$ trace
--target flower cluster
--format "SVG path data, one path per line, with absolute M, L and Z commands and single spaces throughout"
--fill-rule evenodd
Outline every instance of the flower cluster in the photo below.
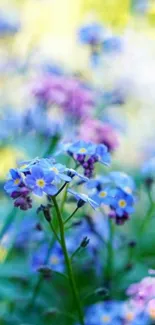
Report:
M 100 45 L 103 50 L 107 52 L 112 51 L 119 51 L 121 48 L 121 40 L 117 37 L 112 35 L 111 32 L 104 28 L 105 27 L 101 24 L 96 22 L 92 22 L 84 25 L 79 29 L 78 34 L 79 39 L 82 44 L 84 44 L 94 46 L 98 46 Z
M 62 75 L 52 75 L 52 74 L 46 78 L 44 77 L 38 82 L 37 80 L 36 84 L 32 87 L 32 92 L 38 103 L 44 105 L 44 107 L 48 107 L 51 105 L 56 105 L 61 108 L 62 108 L 64 112 L 73 116 L 77 118 L 85 118 L 83 117 L 89 115 L 94 105 L 94 95 L 91 89 L 84 85 L 79 81 L 72 77 L 66 77 Z
M 78 249 L 84 254 L 85 258 L 83 262 L 83 267 L 91 267 L 92 260 L 94 260 L 94 257 L 97 263 L 97 253 L 99 249 L 100 245 L 100 240 L 97 235 L 93 230 L 93 229 L 85 219 L 81 223 L 73 225 L 74 231 L 70 231 L 66 236 L 66 243 L 68 251 L 71 256 Z M 52 247 L 49 246 L 45 240 L 40 242 L 40 244 L 36 250 L 36 247 L 32 255 L 31 263 L 33 271 L 38 271 L 42 267 L 48 267 L 52 270 L 60 272 L 63 272 L 65 268 L 65 264 L 62 250 L 59 243 L 54 243 Z M 78 263 L 78 254 L 74 256 L 74 260 Z M 34 234 L 34 229 L 33 232 Z
M 6 192 L 14 199 L 14 205 L 22 210 L 26 210 L 32 208 L 32 199 L 36 196 L 41 197 L 45 196 L 48 202 L 50 196 L 58 195 L 61 191 L 61 187 L 59 187 L 63 181 L 62 190 L 66 184 L 71 182 L 74 177 L 78 177 L 80 181 L 79 184 L 87 184 L 86 188 L 92 192 L 89 195 L 81 190 L 76 192 L 72 187 L 67 190 L 77 201 L 77 208 L 81 207 L 87 202 L 94 210 L 102 204 L 106 205 L 110 208 L 108 214 L 110 218 L 114 218 L 117 224 L 122 224 L 127 220 L 134 209 L 133 208 L 135 199 L 133 194 L 135 187 L 134 183 L 131 177 L 123 173 L 117 172 L 112 172 L 107 175 L 109 176 L 101 176 L 94 179 L 89 179 L 92 177 L 95 163 L 99 162 L 106 165 L 110 164 L 110 155 L 105 145 L 96 145 L 92 143 L 88 143 L 83 141 L 79 141 L 65 147 L 68 154 L 76 161 L 77 167 L 82 166 L 84 170 L 84 176 L 78 173 L 76 170 L 68 168 L 66 166 L 56 162 L 53 158 L 34 159 L 31 161 L 20 163 L 19 168 L 15 170 L 13 169 L 10 170 L 9 180 L 6 182 L 5 187 Z
M 114 218 L 117 224 L 122 224 L 129 219 L 130 214 L 134 211 L 133 207 L 135 199 L 133 193 L 135 186 L 133 181 L 131 177 L 124 173 L 118 172 L 111 172 L 106 176 L 95 179 L 90 180 L 87 184 L 88 189 L 93 189 L 93 193 L 91 198 L 100 205 L 103 204 L 109 206 L 110 210 L 109 211 L 109 217 Z M 95 192 L 94 190 L 95 187 Z
M 116 36 L 112 35 L 111 31 L 105 29 L 103 25 L 99 23 L 95 22 L 91 22 L 82 26 L 78 31 L 78 38 L 80 42 L 81 43 L 85 45 L 89 45 L 91 52 L 91 57 L 90 55 L 92 65 L 95 66 L 99 64 L 100 60 L 101 54 L 106 53 L 120 52 L 122 48 L 122 42 L 120 38 Z
M 84 171 L 84 175 L 90 179 L 93 175 L 94 167 L 95 163 L 99 162 L 105 165 L 109 165 L 111 160 L 110 155 L 106 146 L 102 144 L 98 145 L 96 145 L 90 142 L 86 142 L 81 140 L 82 141 L 77 141 L 76 143 L 69 145 L 66 148 L 67 153 L 74 158 L 78 165 L 83 167 Z
M 34 160 L 20 164 L 19 168 L 16 170 L 11 169 L 10 172 L 9 179 L 6 183 L 4 188 L 9 195 L 15 200 L 14 205 L 22 210 L 26 210 L 32 207 L 32 200 L 30 195 L 33 193 L 35 195 L 41 197 L 44 195 L 51 196 L 55 195 L 58 191 L 57 185 L 62 179 L 66 182 L 71 181 L 71 177 L 68 176 L 66 167 L 63 165 L 54 163 L 52 159 L 34 159 Z
M 130 302 L 136 309 L 138 314 L 139 313 L 145 310 L 151 318 L 151 319 L 155 320 L 155 278 L 151 276 L 148 276 L 144 278 L 138 283 L 135 283 L 130 285 L 127 291 L 127 293 L 131 300 Z
M 148 318 L 146 314 L 142 313 L 138 315 L 134 312 L 134 310 L 127 308 L 126 303 L 121 301 L 107 301 L 103 303 L 99 303 L 89 307 L 86 312 L 85 319 L 85 324 L 88 325 L 104 325 L 102 324 L 109 325 L 123 325 L 121 324 L 130 325 L 146 325 L 148 320 Z

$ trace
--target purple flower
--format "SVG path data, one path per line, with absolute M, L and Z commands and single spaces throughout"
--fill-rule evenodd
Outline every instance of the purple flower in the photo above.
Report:
M 31 175 L 28 175 L 25 180 L 27 186 L 31 188 L 34 194 L 35 194 L 38 196 L 43 196 L 44 193 L 51 195 L 55 195 L 57 192 L 57 187 L 51 183 L 54 181 L 55 175 L 53 172 L 47 173 L 44 172 L 40 167 L 34 166 L 31 171 Z
M 84 140 L 87 141 L 91 141 L 97 144 L 103 144 L 107 146 L 109 150 L 109 151 L 113 151 L 117 148 L 119 144 L 118 133 L 110 123 L 104 123 L 101 121 L 96 119 L 88 118 L 89 119 L 85 119 L 81 125 L 79 131 L 79 137 Z M 84 131 L 87 130 L 87 132 Z
M 15 207 L 19 207 L 20 209 L 25 211 L 31 208 L 32 208 L 32 201 L 30 197 L 28 196 L 24 197 L 20 196 L 15 200 L 14 205 Z

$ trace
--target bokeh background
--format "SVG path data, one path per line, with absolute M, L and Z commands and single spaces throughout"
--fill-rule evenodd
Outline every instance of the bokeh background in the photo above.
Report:
M 119 104 L 115 110 L 110 106 L 109 114 L 114 115 L 121 127 L 126 129 L 125 133 L 120 135 L 120 145 L 116 155 L 121 162 L 128 165 L 137 165 L 142 158 L 146 146 L 154 141 L 154 124 L 155 120 L 154 105 L 155 100 L 154 96 L 155 70 L 154 56 L 155 48 L 154 30 L 155 18 L 155 2 L 150 0 L 112 0 L 85 1 L 79 0 L 74 1 L 68 0 L 27 0 L 23 1 L 1 0 L 0 13 L 7 20 L 20 25 L 17 32 L 4 34 L 1 30 L 0 45 L 1 67 L 0 78 L 1 113 L 10 105 L 14 111 L 27 109 L 25 103 L 30 104 L 27 91 L 28 86 L 38 73 L 38 66 L 44 62 L 56 63 L 63 68 L 79 74 L 94 86 L 107 91 L 111 91 L 116 88 L 125 94 L 127 99 L 120 109 Z M 115 55 L 105 54 L 101 64 L 94 69 L 89 65 L 90 48 L 78 42 L 77 31 L 84 23 L 98 21 L 111 33 L 121 38 L 122 44 L 122 50 Z M 1 177 L 12 163 L 16 155 L 17 148 L 11 148 L 15 152 L 10 155 L 8 147 L 1 151 L 1 166 L 0 171 Z M 22 73 L 14 66 L 18 64 L 22 66 Z M 20 148 L 20 155 L 24 149 Z
M 68 289 L 55 273 L 55 287 L 51 288 L 53 296 L 52 303 L 48 282 L 44 281 L 42 290 L 38 290 L 38 276 L 32 268 L 32 257 L 45 241 L 49 243 L 51 236 L 45 220 L 37 219 L 36 209 L 42 202 L 35 198 L 34 209 L 24 212 L 14 208 L 11 199 L 4 191 L 4 184 L 8 176 L 8 170 L 15 167 L 21 161 L 50 155 L 59 148 L 60 143 L 72 142 L 81 139 L 107 145 L 112 157 L 112 164 L 109 169 L 128 173 L 133 178 L 137 186 L 132 188 L 136 207 L 134 217 L 122 227 L 116 226 L 116 243 L 112 241 L 111 247 L 116 253 L 114 271 L 116 278 L 114 291 L 110 297 L 118 302 L 127 299 L 126 290 L 128 286 L 146 276 L 150 268 L 155 270 L 154 250 L 155 252 L 154 233 L 155 220 L 150 218 L 154 215 L 155 177 L 154 159 L 146 170 L 146 179 L 142 173 L 142 165 L 155 155 L 155 0 L 0 0 L 0 215 L 0 325 L 21 324 L 21 320 L 35 324 L 42 325 L 42 316 L 47 325 L 51 324 L 45 312 L 47 308 L 65 306 L 71 312 L 71 297 L 60 302 L 60 294 Z M 77 270 L 78 286 L 85 294 L 93 281 L 96 286 L 103 284 L 103 277 L 97 278 L 100 267 L 106 267 L 106 250 L 104 244 L 100 252 L 100 241 L 95 247 L 100 257 L 98 265 L 91 263 L 96 266 L 95 271 L 90 268 L 83 278 L 83 259 L 76 263 Z M 108 228 L 108 218 L 100 212 L 93 212 L 87 209 L 78 216 L 86 216 L 88 211 L 95 225 L 96 232 L 102 239 L 111 240 Z M 39 292 L 35 303 L 29 315 L 25 307 L 35 289 Z M 140 237 L 141 222 L 145 222 L 145 215 L 148 215 L 148 230 Z M 72 201 L 64 209 L 64 216 L 72 212 Z M 85 218 L 86 226 L 77 232 L 77 236 L 87 233 L 87 218 Z M 62 325 L 73 324 L 73 320 L 69 322 L 66 316 L 62 315 Z M 59 266 L 59 253 L 57 252 L 56 259 L 52 260 L 54 267 Z M 47 233 L 37 228 L 38 220 L 42 222 Z M 67 158 L 61 157 L 60 161 L 70 167 Z M 147 324 L 145 323 L 132 323 L 130 314 L 126 324 Z M 154 303 L 151 319 L 155 319 L 155 301 Z M 133 180 L 125 176 L 125 181 L 133 185 Z M 97 173 L 103 172 L 99 166 Z M 13 311 L 15 318 L 9 317 Z M 72 230 L 71 237 L 76 237 Z M 139 249 L 134 251 L 136 244 Z

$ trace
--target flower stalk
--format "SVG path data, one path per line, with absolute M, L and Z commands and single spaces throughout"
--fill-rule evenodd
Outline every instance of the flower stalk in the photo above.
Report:
M 84 321 L 82 309 L 79 296 L 77 289 L 76 284 L 73 273 L 72 266 L 68 253 L 66 245 L 65 236 L 65 232 L 63 220 L 57 202 L 56 198 L 53 195 L 52 199 L 56 212 L 58 220 L 60 232 L 61 244 L 64 255 L 66 265 L 68 273 L 68 275 L 72 292 L 77 308 L 79 319 L 81 325 L 84 325 Z

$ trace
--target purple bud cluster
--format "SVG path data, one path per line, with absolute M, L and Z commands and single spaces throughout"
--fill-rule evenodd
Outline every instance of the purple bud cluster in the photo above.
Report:
M 30 194 L 30 190 L 26 187 L 24 183 L 21 183 L 18 189 L 19 190 L 14 191 L 11 193 L 11 197 L 15 200 L 14 202 L 14 206 L 17 207 L 18 207 L 22 210 L 27 210 L 31 208 L 32 208 L 32 201 L 29 195 Z
M 118 225 L 122 225 L 128 220 L 129 220 L 130 217 L 128 213 L 126 212 L 124 212 L 122 216 L 120 216 L 115 212 L 117 211 L 111 210 L 110 214 L 109 212 L 109 216 L 111 219 L 115 219 L 115 223 Z
M 98 160 L 97 156 L 93 155 L 87 159 L 85 155 L 78 154 L 76 157 L 76 158 L 74 157 L 77 161 L 84 169 L 84 176 L 88 177 L 89 178 L 93 177 L 94 165 Z

